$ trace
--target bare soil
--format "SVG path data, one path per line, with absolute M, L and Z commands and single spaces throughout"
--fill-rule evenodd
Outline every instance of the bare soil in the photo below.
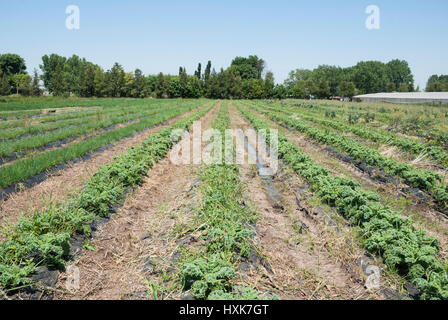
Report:
M 258 174 L 258 169 L 244 164 L 240 169 L 241 177 L 247 186 L 248 199 L 255 207 L 260 216 L 260 220 L 257 224 L 257 237 L 261 250 L 261 254 L 270 266 L 262 272 L 252 267 L 247 278 L 262 291 L 268 291 L 273 292 L 283 299 L 373 299 L 378 297 L 377 293 L 367 291 L 364 287 L 363 277 L 357 267 L 357 261 L 363 252 L 359 248 L 347 246 L 346 243 L 350 241 L 344 233 L 337 234 L 322 221 L 305 214 L 302 207 L 298 206 L 296 195 L 293 190 L 297 190 L 305 185 L 297 176 L 286 171 L 285 167 L 281 168 L 274 178 L 272 187 L 278 190 L 278 200 L 270 197 L 267 187 Z M 247 129 L 251 126 L 244 120 L 239 112 L 232 106 L 230 110 L 231 124 L 233 128 Z
M 271 127 L 276 129 L 315 161 L 319 165 L 331 171 L 333 175 L 338 176 L 351 178 L 359 182 L 363 188 L 374 191 L 380 195 L 383 202 L 391 207 L 402 215 L 412 218 L 415 222 L 417 228 L 424 229 L 431 235 L 438 239 L 443 249 L 448 245 L 448 219 L 441 213 L 429 207 L 428 202 L 421 199 L 408 193 L 404 193 L 402 189 L 408 187 L 403 184 L 383 183 L 375 179 L 352 164 L 342 161 L 329 152 L 327 145 L 319 144 L 309 139 L 303 134 L 294 130 L 289 130 L 279 125 L 262 114 L 252 109 L 258 116 L 269 123 Z M 448 257 L 448 251 L 442 251 L 441 256 L 445 258 Z
M 191 208 L 198 204 L 194 190 L 197 183 L 197 167 L 190 165 L 174 165 L 168 157 L 153 166 L 148 173 L 141 186 L 130 196 L 126 200 L 123 206 L 95 235 L 91 243 L 96 251 L 84 251 L 81 257 L 72 263 L 80 270 L 80 289 L 72 292 L 66 289 L 65 284 L 68 274 L 62 273 L 59 278 L 55 299 L 148 299 L 154 297 L 154 284 L 161 281 L 161 276 L 154 269 L 166 269 L 175 255 L 178 245 L 176 237 L 170 234 L 175 227 L 184 223 L 186 219 L 191 219 Z M 201 119 L 202 130 L 209 128 L 219 110 L 215 107 Z
M 4 225 L 8 223 L 15 225 L 21 215 L 34 214 L 37 210 L 41 210 L 51 203 L 60 203 L 81 190 L 84 184 L 100 167 L 112 161 L 114 157 L 124 152 L 133 146 L 140 145 L 149 135 L 158 131 L 191 114 L 194 110 L 171 119 L 161 125 L 139 132 L 132 136 L 115 142 L 112 147 L 102 152 L 96 153 L 87 160 L 76 163 L 63 170 L 56 171 L 52 174 L 44 181 L 30 188 L 11 194 L 7 199 L 0 202 L 0 225 Z

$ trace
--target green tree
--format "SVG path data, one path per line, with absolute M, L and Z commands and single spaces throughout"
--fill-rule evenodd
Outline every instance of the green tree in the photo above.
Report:
M 311 90 L 307 90 L 307 81 L 303 80 L 298 80 L 295 85 L 292 89 L 293 97 L 296 98 L 301 99 L 305 99 L 309 97 L 310 91 Z
M 202 76 L 201 74 L 202 70 L 201 71 L 202 67 L 200 62 L 198 65 L 197 71 L 195 71 L 195 76 L 199 79 L 201 79 L 201 75 Z
M 396 91 L 396 87 L 394 82 L 390 82 L 387 84 L 386 91 L 388 92 L 392 92 Z
M 274 76 L 272 72 L 270 71 L 268 71 L 265 76 L 264 85 L 264 92 L 263 96 L 268 99 L 273 98 L 275 82 Z
M 58 93 L 65 90 L 65 82 L 63 72 L 64 65 L 66 60 L 67 59 L 56 54 L 52 54 L 49 56 L 45 54 L 42 58 L 42 63 L 40 66 L 42 73 L 41 78 L 43 81 L 45 87 L 51 92 L 59 91 Z M 55 75 L 56 72 L 61 73 L 56 76 Z M 54 82 L 56 79 L 58 82 L 56 85 Z
M 265 64 L 264 60 L 260 59 L 256 56 L 249 56 L 248 58 L 242 57 L 237 57 L 233 59 L 231 65 L 238 74 L 243 80 L 254 79 L 262 79 L 262 74 L 264 70 Z
M 297 69 L 290 72 L 287 79 L 284 81 L 284 85 L 288 88 L 291 89 L 295 87 L 298 81 L 302 80 L 304 81 L 312 79 L 313 73 L 313 71 L 305 69 Z
M 25 60 L 17 54 L 13 54 L 7 53 L 8 54 L 4 54 L 0 55 L 0 69 L 3 73 L 4 75 L 9 76 L 15 75 L 18 74 L 24 74 L 26 70 Z
M 157 81 L 157 75 L 148 75 L 146 78 L 146 87 L 150 95 L 155 96 L 155 93 Z
M 13 88 L 16 94 L 29 95 L 31 90 L 31 81 L 32 81 L 31 77 L 27 74 L 16 74 L 12 76 Z
M 356 89 L 354 84 L 353 82 L 343 81 L 342 81 L 338 88 L 338 93 L 341 97 L 345 97 L 352 98 L 355 94 Z
M 276 84 L 273 90 L 273 98 L 278 99 L 284 99 L 288 98 L 290 94 L 288 89 L 285 85 L 279 84 L 277 86 Z
M 413 91 L 414 82 L 414 78 L 410 68 L 407 61 L 403 60 L 396 59 L 391 61 L 386 64 L 387 72 L 390 82 L 394 83 L 395 88 L 399 88 L 403 85 L 407 86 L 407 91 Z
M 78 94 L 83 97 L 91 97 L 95 95 L 95 79 L 96 69 L 99 69 L 99 67 L 94 65 L 91 63 L 87 63 L 82 66 L 82 69 L 79 78 Z
M 439 75 L 441 76 L 436 75 L 432 75 L 428 80 L 426 88 L 427 93 L 428 92 L 443 92 L 448 91 L 448 75 Z
M 132 90 L 131 95 L 136 98 L 144 98 L 148 96 L 149 94 L 149 90 L 146 84 L 146 79 L 141 70 L 137 68 L 134 72 L 133 81 L 133 86 Z
M 165 78 L 162 72 L 161 71 L 158 75 L 156 84 L 155 93 L 157 98 L 161 98 L 165 97 L 166 93 L 166 87 Z
M 331 96 L 331 89 L 327 81 L 323 79 L 316 84 L 315 90 L 313 94 L 318 98 L 321 99 L 325 99 Z
M 188 84 L 188 77 L 185 68 L 180 67 L 179 70 L 179 80 L 181 95 L 181 97 L 185 98 L 189 95 L 187 86 Z
M 64 78 L 63 65 L 64 64 L 57 64 L 55 69 L 53 73 L 51 74 L 52 76 L 50 82 L 51 80 L 51 89 L 54 95 L 59 96 L 63 95 L 63 94 L 67 93 L 67 85 Z
M 364 61 L 358 63 L 354 68 L 353 82 L 355 83 L 356 88 L 360 90 L 363 93 L 371 93 L 382 92 L 386 91 L 387 84 L 389 81 L 388 70 L 385 64 L 381 62 L 377 61 Z
M 243 82 L 237 71 L 231 67 L 226 70 L 220 75 L 219 75 L 222 79 L 222 84 L 223 88 L 222 95 L 224 98 L 237 99 L 242 98 L 243 94 L 242 90 Z
M 179 76 L 172 76 L 170 79 L 168 90 L 168 96 L 171 98 L 180 98 L 182 95 L 179 78 Z
M 125 73 L 122 66 L 118 63 L 116 62 L 112 68 L 107 72 L 106 78 L 108 82 L 108 90 L 109 96 L 114 97 L 119 97 L 123 95 L 124 95 L 125 87 Z
M 187 88 L 186 97 L 191 98 L 198 98 L 202 95 L 201 84 L 201 83 L 198 77 L 196 76 L 189 76 L 187 80 Z
M 134 79 L 134 74 L 131 72 L 125 72 L 124 75 L 124 83 L 121 92 L 121 97 L 132 97 L 133 90 L 135 86 Z
M 37 69 L 34 69 L 33 74 L 33 76 L 31 84 L 31 89 L 30 94 L 34 96 L 40 96 L 42 95 L 42 91 L 40 87 L 40 83 L 39 82 L 40 80 Z
M 211 72 L 211 61 L 208 61 L 204 74 L 204 81 L 205 85 L 207 85 L 210 78 Z
M 94 95 L 97 97 L 104 97 L 107 95 L 108 91 L 108 86 L 106 73 L 100 68 L 99 67 L 95 69 L 94 80 Z
M 401 84 L 399 85 L 401 86 L 399 86 L 397 91 L 400 92 L 409 92 L 409 84 L 403 83 Z
M 329 96 L 336 96 L 338 93 L 338 88 L 340 84 L 343 80 L 343 71 L 340 67 L 325 65 L 321 65 L 313 71 L 312 78 L 315 83 L 322 84 L 324 80 L 329 87 Z M 327 95 L 327 93 L 324 94 Z
M 81 74 L 86 64 L 87 63 L 85 59 L 81 59 L 76 54 L 71 57 L 66 59 L 63 65 L 64 81 L 66 85 L 66 90 L 72 93 L 80 94 L 80 82 Z
M 4 96 L 9 95 L 11 91 L 11 87 L 9 79 L 3 72 L 0 68 L 0 96 Z

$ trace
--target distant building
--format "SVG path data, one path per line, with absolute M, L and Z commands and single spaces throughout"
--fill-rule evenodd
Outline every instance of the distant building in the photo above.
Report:
M 427 103 L 436 104 L 448 104 L 448 92 L 417 92 L 403 93 L 396 92 L 392 93 L 376 93 L 372 94 L 358 95 L 353 97 L 353 101 L 360 102 L 382 102 L 404 104 L 423 104 Z

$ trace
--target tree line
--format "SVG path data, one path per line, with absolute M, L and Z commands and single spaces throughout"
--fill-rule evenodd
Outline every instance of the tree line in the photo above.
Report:
M 448 75 L 443 75 L 437 76 L 439 75 L 432 75 L 429 79 L 427 84 L 426 91 L 429 92 L 448 92 Z
M 247 99 L 320 98 L 324 99 L 334 96 L 349 97 L 364 93 L 401 91 L 405 92 L 414 91 L 414 79 L 407 62 L 402 60 L 393 60 L 385 64 L 377 61 L 368 61 L 360 62 L 355 66 L 347 68 L 326 65 L 322 65 L 312 70 L 302 69 L 292 70 L 283 84 L 275 84 L 274 74 L 266 69 L 266 62 L 255 55 L 234 58 L 228 68 L 216 71 L 209 60 L 204 69 L 200 62 L 193 74 L 188 74 L 185 67 L 179 67 L 178 75 L 162 74 L 145 76 L 140 69 L 127 73 L 121 64 L 116 63 L 106 71 L 98 65 L 76 55 L 67 58 L 56 54 L 44 55 L 40 67 L 41 74 L 34 70 L 32 76 L 27 74 L 24 59 L 15 54 L 2 54 L 0 58 L 0 95 L 17 94 L 38 96 L 44 92 L 40 85 L 40 80 L 47 92 L 57 96 L 65 96 L 74 95 L 82 97 L 124 97 L 143 98 L 147 97 L 168 98 L 195 98 L 204 97 L 216 99 Z M 435 76 L 430 77 L 426 91 L 442 91 L 447 85 L 447 76 Z
M 12 93 L 26 95 L 31 95 L 38 96 L 42 94 L 42 90 L 40 86 L 40 78 L 36 69 L 34 72 L 32 77 L 26 73 L 26 69 L 25 60 L 17 54 L 2 54 L 0 57 L 0 95 L 8 95 Z
M 332 96 L 351 97 L 358 94 L 364 94 L 380 92 L 411 92 L 418 89 L 414 89 L 414 79 L 410 67 L 406 61 L 397 59 L 386 63 L 375 61 L 361 61 L 356 65 L 351 67 L 345 68 L 327 65 L 321 65 L 313 70 L 303 69 L 298 69 L 290 72 L 289 76 L 285 81 L 285 85 L 295 98 L 308 98 L 312 96 L 319 98 L 327 98 Z

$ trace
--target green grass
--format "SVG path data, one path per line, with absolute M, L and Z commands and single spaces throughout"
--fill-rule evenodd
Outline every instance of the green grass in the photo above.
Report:
M 54 150 L 38 154 L 34 157 L 26 158 L 17 161 L 9 165 L 0 167 L 0 188 L 4 188 L 13 184 L 19 182 L 45 170 L 50 168 L 55 165 L 60 164 L 81 156 L 89 152 L 149 127 L 159 124 L 169 119 L 186 112 L 200 105 L 203 102 L 199 100 L 195 106 L 190 105 L 173 110 L 168 110 L 152 117 L 146 118 L 136 123 L 116 130 L 110 131 L 80 142 L 72 144 L 64 148 Z
M 0 244 L 0 286 L 9 292 L 21 287 L 33 285 L 29 277 L 38 267 L 43 265 L 55 268 L 64 269 L 70 250 L 69 240 L 74 233 L 84 234 L 88 238 L 91 233 L 89 224 L 99 217 L 106 217 L 110 215 L 109 210 L 112 206 L 123 201 L 126 191 L 138 185 L 151 167 L 166 155 L 176 141 L 172 139 L 171 134 L 173 129 L 187 129 L 193 121 L 198 119 L 210 110 L 212 106 L 208 106 L 177 122 L 171 126 L 149 136 L 141 145 L 130 148 L 127 152 L 116 157 L 113 162 L 101 167 L 85 185 L 84 190 L 65 204 L 52 206 L 28 218 L 21 218 L 17 226 L 5 234 L 6 240 Z M 88 250 L 94 250 L 87 241 L 85 243 Z
M 86 112 L 80 111 L 69 114 L 63 114 L 61 120 L 58 120 L 56 116 L 52 117 L 46 117 L 41 119 L 37 118 L 26 119 L 29 124 L 22 121 L 21 126 L 0 129 L 0 139 L 10 139 L 22 136 L 28 134 L 42 133 L 46 131 L 58 129 L 74 125 L 78 125 L 93 121 L 98 121 L 106 119 L 125 115 L 135 113 L 139 111 L 168 107 L 173 106 L 173 105 L 164 103 L 166 104 L 147 104 L 143 105 L 119 107 L 106 109 L 101 109 L 91 112 Z M 70 116 L 68 119 L 64 118 L 68 115 Z M 30 124 L 35 122 L 39 124 Z
M 165 106 L 157 109 L 141 110 L 132 110 L 128 112 L 125 111 L 123 116 L 116 115 L 103 120 L 91 121 L 88 120 L 80 123 L 76 126 L 73 126 L 59 130 L 49 132 L 45 132 L 39 135 L 35 135 L 16 140 L 0 141 L 0 157 L 5 157 L 15 152 L 20 152 L 25 151 L 43 146 L 49 143 L 80 135 L 89 133 L 118 124 L 130 121 L 143 121 L 146 117 L 155 116 L 157 113 L 171 109 L 169 107 Z
M 23 114 L 22 110 L 32 110 L 35 112 L 41 109 L 53 109 L 71 107 L 91 107 L 93 106 L 114 107 L 121 104 L 137 103 L 141 103 L 142 99 L 124 98 L 72 98 L 54 97 L 48 96 L 50 97 L 4 97 L 0 98 L 0 114 Z M 4 112 L 6 111 L 17 111 L 15 112 Z

